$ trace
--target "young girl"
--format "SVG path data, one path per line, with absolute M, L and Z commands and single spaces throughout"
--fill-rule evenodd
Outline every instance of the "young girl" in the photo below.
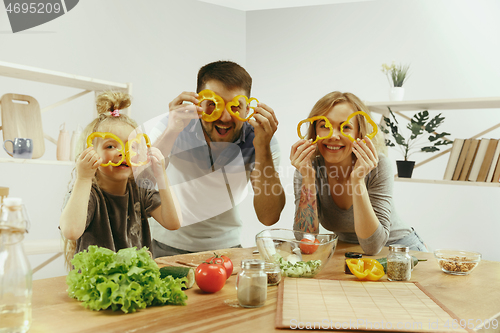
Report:
M 376 254 L 385 246 L 396 243 L 408 246 L 413 250 L 426 251 L 426 247 L 413 229 L 404 224 L 395 211 L 392 198 L 393 176 L 388 158 L 380 153 L 384 148 L 383 139 L 376 136 L 371 141 L 368 137 L 368 123 L 362 114 L 354 116 L 343 128 L 344 134 L 349 134 L 356 140 L 352 142 L 345 136 L 341 134 L 341 126 L 351 114 L 361 110 L 370 115 L 368 108 L 354 95 L 350 93 L 332 92 L 320 99 L 315 105 L 308 117 L 325 116 L 334 129 L 331 135 L 327 122 L 321 119 L 315 121 L 309 129 L 307 140 L 300 140 L 292 146 L 290 158 L 292 165 L 296 167 L 294 183 L 296 211 L 294 229 L 309 232 L 319 232 L 319 223 L 328 230 L 336 232 L 340 240 L 353 243 L 359 243 L 366 254 L 371 255 Z M 325 138 L 312 143 L 318 136 Z
M 178 229 L 181 224 L 181 216 L 177 201 L 170 189 L 168 180 L 165 172 L 164 157 L 157 148 L 151 147 L 148 151 L 148 158 L 160 191 L 142 188 L 135 183 L 132 167 L 125 158 L 119 165 L 101 166 L 108 163 L 118 164 L 122 159 L 124 150 L 119 142 L 111 137 L 99 137 L 93 140 L 93 145 L 83 150 L 76 160 L 76 179 L 60 218 L 60 227 L 65 243 L 65 259 L 68 266 L 74 254 L 86 249 L 91 245 L 96 245 L 117 251 L 123 248 L 134 247 L 142 248 L 144 245 L 151 249 L 151 236 L 147 218 L 151 216 L 164 227 L 170 230 Z M 96 103 L 99 116 L 86 127 L 80 139 L 86 145 L 87 136 L 95 132 L 108 132 L 114 134 L 126 145 L 128 140 L 135 138 L 137 123 L 121 112 L 131 104 L 129 95 L 117 92 L 106 92 L 97 97 Z M 131 161 L 138 160 L 135 155 Z

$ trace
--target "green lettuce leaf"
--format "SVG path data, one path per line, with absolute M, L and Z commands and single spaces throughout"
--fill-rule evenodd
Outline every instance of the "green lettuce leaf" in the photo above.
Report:
M 110 308 L 114 311 L 121 310 L 126 313 L 131 312 L 153 305 L 186 305 L 187 296 L 182 289 L 187 279 L 173 279 L 170 275 L 161 280 L 158 266 L 150 256 L 146 247 L 138 250 L 134 247 L 120 250 L 116 253 L 106 248 L 95 246 L 89 246 L 88 250 L 83 251 L 75 255 L 71 262 L 75 268 L 68 275 L 66 279 L 69 296 L 83 302 L 84 307 L 97 311 Z

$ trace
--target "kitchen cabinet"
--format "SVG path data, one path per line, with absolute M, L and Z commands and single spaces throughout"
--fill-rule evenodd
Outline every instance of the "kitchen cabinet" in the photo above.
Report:
M 417 112 L 422 110 L 453 112 L 453 110 L 459 110 L 496 109 L 500 112 L 500 97 L 487 97 L 483 98 L 444 99 L 428 100 L 398 101 L 376 102 L 365 102 L 365 104 L 372 112 L 388 116 L 388 106 L 395 114 L 407 120 L 411 118 L 400 112 L 405 111 L 413 111 Z M 395 177 L 395 181 L 440 184 L 467 185 L 473 186 L 496 187 L 500 187 L 500 183 L 473 182 L 471 181 L 455 181 L 428 179 L 401 178 Z M 437 153 L 432 153 L 431 157 L 419 163 L 415 164 L 415 168 L 427 163 L 439 157 L 449 153 L 451 150 L 451 144 L 449 148 Z M 493 122 L 490 127 L 475 135 L 471 138 L 480 138 L 484 135 L 500 127 L 500 122 L 497 123 Z M 443 168 L 442 172 L 443 176 L 445 171 Z

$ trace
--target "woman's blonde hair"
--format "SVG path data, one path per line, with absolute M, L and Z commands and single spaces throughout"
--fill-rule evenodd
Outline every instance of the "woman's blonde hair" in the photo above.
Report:
M 325 116 L 336 104 L 346 103 L 352 106 L 355 111 L 363 111 L 371 117 L 372 117 L 370 110 L 366 106 L 356 95 L 348 92 L 343 92 L 335 91 L 330 93 L 329 93 L 316 102 L 309 115 L 309 118 L 317 116 Z M 380 130 L 372 140 L 377 152 L 387 154 L 387 149 Z M 364 116 L 360 115 L 355 115 L 358 122 L 358 132 L 361 139 L 368 134 L 368 123 Z M 306 137 L 314 141 L 316 137 L 316 126 L 310 126 Z
M 75 162 L 86 147 L 87 136 L 95 132 L 103 131 L 104 128 L 112 128 L 117 125 L 129 125 L 134 129 L 138 127 L 136 122 L 124 113 L 124 109 L 129 107 L 131 104 L 131 96 L 127 93 L 111 91 L 106 91 L 97 96 L 96 101 L 96 105 L 98 117 L 88 124 L 82 132 L 79 138 L 76 149 L 77 151 Z M 76 241 L 67 239 L 62 236 L 64 243 L 65 266 L 70 270 L 72 267 L 71 262 L 76 250 Z M 68 186 L 71 191 L 76 175 L 76 168 L 74 168 L 72 172 L 72 177 Z M 92 183 L 96 183 L 99 178 L 99 170 L 97 170 Z M 114 110 L 119 110 L 118 113 Z

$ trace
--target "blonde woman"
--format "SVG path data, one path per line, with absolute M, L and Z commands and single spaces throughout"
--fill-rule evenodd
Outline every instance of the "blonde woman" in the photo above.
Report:
M 124 152 L 122 144 L 114 138 L 109 136 L 95 138 L 92 146 L 83 150 L 76 159 L 76 178 L 72 188 L 69 192 L 60 219 L 60 229 L 65 242 L 65 256 L 68 267 L 74 254 L 86 249 L 91 245 L 96 245 L 117 251 L 123 248 L 136 247 L 151 247 L 151 236 L 147 218 L 151 216 L 164 227 L 170 230 L 178 229 L 181 224 L 181 216 L 176 199 L 171 191 L 165 171 L 164 157 L 159 150 L 153 147 L 148 150 L 147 159 L 150 163 L 159 188 L 159 190 L 138 186 L 134 179 L 132 165 L 128 165 L 127 159 L 122 159 Z M 110 133 L 118 137 L 125 146 L 128 140 L 136 137 L 136 122 L 120 111 L 131 105 L 130 95 L 118 92 L 106 92 L 97 97 L 97 108 L 99 116 L 86 127 L 81 136 L 81 148 L 85 147 L 86 137 L 95 132 Z M 116 164 L 103 166 L 109 162 Z
M 325 116 L 333 128 L 332 136 L 326 122 L 322 119 L 316 120 L 310 127 L 306 140 L 300 140 L 292 146 L 290 157 L 292 165 L 297 169 L 294 176 L 295 205 L 296 209 L 293 229 L 309 232 L 318 232 L 320 223 L 326 229 L 337 233 L 342 241 L 360 244 L 365 253 L 371 255 L 377 254 L 385 246 L 396 243 L 408 246 L 413 250 L 426 251 L 426 247 L 416 232 L 399 218 L 394 208 L 392 196 L 393 178 L 389 160 L 383 153 L 385 147 L 382 142 L 383 138 L 378 135 L 371 140 L 367 137 L 369 125 L 364 116 L 357 115 L 344 125 L 343 132 L 353 137 L 356 141 L 352 142 L 341 133 L 341 126 L 353 112 L 362 111 L 370 115 L 368 108 L 353 93 L 344 93 L 336 91 L 328 94 L 317 102 L 308 117 Z M 317 136 L 326 138 L 313 143 Z

